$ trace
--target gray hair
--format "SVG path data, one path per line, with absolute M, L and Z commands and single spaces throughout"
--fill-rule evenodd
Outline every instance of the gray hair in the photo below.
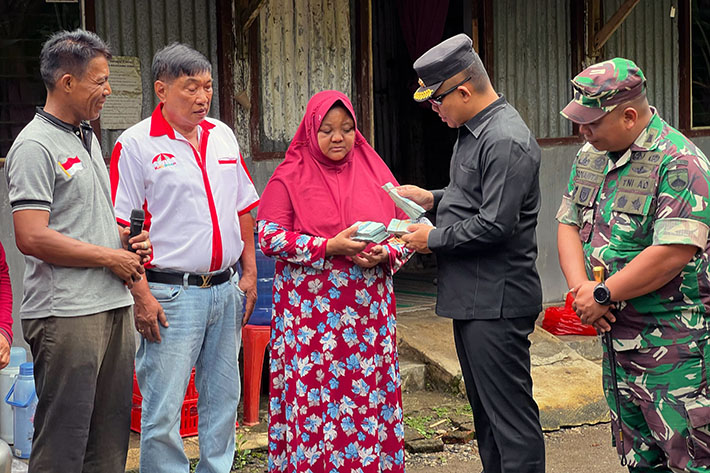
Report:
M 192 76 L 203 72 L 207 72 L 211 73 L 211 64 L 203 54 L 184 44 L 180 43 L 174 42 L 158 51 L 154 56 L 151 69 L 154 81 L 159 80 L 169 82 L 183 75 Z
M 83 77 L 89 62 L 97 56 L 104 56 L 108 61 L 112 57 L 109 46 L 95 33 L 79 29 L 72 31 L 60 31 L 52 34 L 43 46 L 40 55 L 40 71 L 43 82 L 48 90 L 53 90 L 57 82 L 62 75 L 69 73 L 79 78 Z

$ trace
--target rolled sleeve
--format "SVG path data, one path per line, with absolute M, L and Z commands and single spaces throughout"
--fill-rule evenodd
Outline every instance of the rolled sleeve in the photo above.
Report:
M 695 246 L 703 250 L 706 246 L 710 228 L 705 224 L 697 220 L 680 218 L 665 218 L 655 222 L 654 226 L 653 245 L 660 245 L 679 244 Z
M 581 224 L 579 216 L 579 211 L 577 206 L 567 195 L 563 195 L 562 201 L 558 210 L 555 218 L 559 223 L 569 225 L 575 225 L 581 227 Z
M 668 244 L 684 244 L 705 248 L 708 236 L 710 223 L 710 180 L 708 172 L 708 162 L 702 156 L 690 155 L 677 156 L 663 167 L 660 177 L 658 191 L 658 202 L 656 206 L 653 239 L 653 244 L 659 245 Z

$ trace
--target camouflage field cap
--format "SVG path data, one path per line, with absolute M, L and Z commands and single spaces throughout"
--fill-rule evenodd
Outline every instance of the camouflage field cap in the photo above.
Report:
M 417 59 L 413 66 L 419 77 L 419 87 L 414 94 L 414 101 L 421 102 L 430 99 L 443 82 L 471 65 L 474 61 L 476 53 L 473 51 L 471 38 L 462 33 L 452 37 L 440 43 L 429 50 Z
M 645 93 L 646 80 L 642 71 L 633 61 L 622 58 L 614 58 L 588 67 L 579 74 L 571 81 L 574 89 L 574 98 L 560 113 L 566 118 L 578 124 L 588 124 L 594 122 L 613 110 L 619 105 L 635 98 Z

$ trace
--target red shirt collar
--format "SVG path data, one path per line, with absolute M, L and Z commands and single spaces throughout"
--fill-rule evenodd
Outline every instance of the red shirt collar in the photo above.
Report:
M 174 130 L 162 114 L 162 109 L 163 105 L 161 102 L 154 110 L 151 116 L 150 136 L 155 137 L 164 135 L 168 135 L 171 139 L 176 140 Z M 215 125 L 203 119 L 198 125 L 205 131 L 212 129 Z

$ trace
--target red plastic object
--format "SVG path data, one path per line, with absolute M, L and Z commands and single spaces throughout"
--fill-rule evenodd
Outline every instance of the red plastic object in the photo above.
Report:
M 182 408 L 180 426 L 179 432 L 181 437 L 187 437 L 197 435 L 198 431 L 198 427 L 197 398 L 189 400 L 184 400 Z M 131 412 L 131 423 L 130 428 L 134 431 L 140 433 L 141 429 L 142 403 L 142 396 L 134 394 Z
M 574 298 L 571 293 L 568 293 L 564 307 L 550 307 L 546 309 L 542 324 L 542 328 L 554 335 L 576 335 L 597 336 L 597 331 L 593 326 L 582 323 L 578 316 L 572 308 Z
M 191 374 L 182 408 L 180 426 L 180 433 L 181 437 L 187 437 L 197 435 L 198 431 L 198 419 L 197 403 L 199 395 L 195 385 L 195 369 L 193 368 Z M 142 403 L 142 398 L 136 376 L 134 371 L 133 392 L 133 399 L 131 413 L 131 430 L 140 433 L 141 429 Z M 238 420 L 235 427 L 239 427 Z
M 199 396 L 198 392 L 195 386 L 195 368 L 193 368 L 191 374 L 189 382 L 186 391 L 185 400 L 197 400 Z
M 195 400 L 199 398 L 198 392 L 195 386 L 195 369 L 193 366 L 191 374 L 188 385 L 186 391 L 185 400 Z M 139 401 L 142 401 L 142 396 L 137 380 L 137 376 L 134 370 L 133 391 L 133 395 L 137 397 Z
M 259 413 L 261 378 L 262 370 L 266 347 L 269 343 L 271 332 L 270 326 L 254 325 L 248 324 L 242 327 L 242 342 L 244 357 L 244 423 L 247 427 L 259 424 Z

